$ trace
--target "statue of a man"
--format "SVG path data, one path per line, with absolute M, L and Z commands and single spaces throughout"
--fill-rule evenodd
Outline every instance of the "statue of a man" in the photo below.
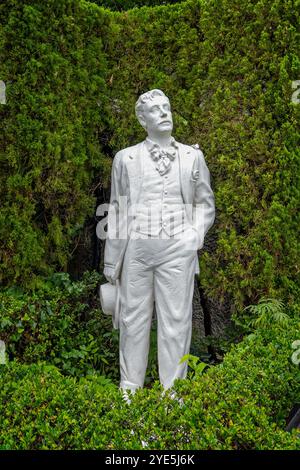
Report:
M 185 378 L 187 371 L 187 362 L 180 363 L 181 358 L 189 352 L 192 329 L 192 304 L 194 285 L 194 275 L 199 272 L 197 250 L 202 248 L 205 235 L 214 222 L 215 213 L 213 192 L 210 186 L 210 176 L 202 153 L 199 149 L 179 143 L 172 137 L 173 123 L 169 98 L 160 90 L 154 89 L 140 96 L 136 104 L 136 116 L 148 135 L 145 141 L 120 151 L 115 155 L 112 172 L 111 194 L 109 218 L 104 260 L 105 265 L 104 274 L 111 284 L 116 284 L 119 290 L 120 370 L 120 389 L 135 391 L 138 387 L 143 387 L 148 358 L 151 325 L 155 301 L 157 320 L 158 365 L 160 381 L 165 389 L 170 388 L 176 378 Z M 117 232 L 111 223 L 110 218 L 118 221 Z M 128 226 L 125 234 L 123 229 Z

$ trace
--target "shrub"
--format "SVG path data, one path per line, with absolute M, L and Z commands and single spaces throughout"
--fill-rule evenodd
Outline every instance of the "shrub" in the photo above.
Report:
M 71 282 L 67 274 L 54 274 L 41 288 L 31 295 L 10 289 L 5 292 L 0 293 L 0 317 L 1 339 L 5 342 L 8 354 L 12 358 L 27 363 L 43 361 L 54 364 L 65 374 L 80 376 L 94 373 L 108 376 L 112 379 L 118 380 L 119 371 L 118 364 L 118 333 L 112 329 L 111 318 L 104 315 L 101 311 L 97 287 L 100 279 L 99 273 L 85 273 L 82 282 Z
M 0 108 L 1 129 L 0 140 L 0 156 L 2 164 L 0 179 L 0 235 L 1 245 L 0 282 L 7 286 L 14 283 L 29 287 L 36 287 L 40 275 L 47 275 L 56 270 L 66 270 L 71 254 L 81 237 L 86 219 L 94 215 L 96 205 L 92 188 L 100 182 L 104 185 L 110 173 L 110 160 L 104 155 L 99 137 L 104 131 L 106 116 L 107 97 L 105 80 L 107 69 L 103 45 L 109 30 L 109 16 L 97 7 L 74 0 L 40 2 L 39 0 L 9 0 L 0 4 L 0 77 L 6 84 L 7 104 Z
M 0 5 L 0 79 L 7 83 L 7 104 L 1 108 L 0 156 L 4 164 L 0 179 L 2 205 L 0 210 L 1 280 L 6 286 L 13 282 L 27 286 L 36 286 L 38 275 L 66 269 L 74 248 L 82 236 L 84 222 L 96 210 L 95 188 L 108 186 L 112 155 L 120 149 L 145 137 L 134 115 L 134 104 L 139 94 L 153 87 L 162 88 L 171 99 L 174 113 L 176 138 L 188 144 L 200 143 L 211 171 L 217 209 L 217 221 L 210 235 L 210 250 L 201 254 L 201 281 L 207 295 L 220 301 L 227 295 L 238 309 L 263 297 L 280 297 L 290 305 L 299 297 L 299 272 L 296 261 L 299 257 L 299 136 L 298 127 L 300 106 L 292 102 L 292 82 L 300 77 L 299 44 L 299 11 L 292 1 L 189 0 L 185 2 L 119 12 L 111 12 L 86 1 L 70 0 L 42 2 L 35 0 L 8 0 Z
M 175 125 L 175 134 L 178 140 L 191 144 L 198 143 L 204 152 L 211 174 L 216 200 L 217 220 L 208 237 L 209 251 L 204 251 L 200 257 L 201 282 L 206 294 L 217 301 L 228 298 L 237 309 L 255 302 L 261 297 L 282 297 L 285 303 L 291 304 L 299 298 L 299 272 L 296 261 L 299 257 L 299 161 L 299 134 L 298 129 L 300 106 L 292 103 L 292 81 L 300 77 L 298 13 L 291 2 L 246 0 L 191 1 L 164 7 L 136 9 L 116 16 L 115 21 L 119 26 L 118 33 L 113 36 L 107 51 L 112 80 L 109 88 L 110 94 L 116 105 L 112 120 L 113 131 L 110 143 L 114 152 L 143 138 L 144 134 L 134 117 L 134 103 L 139 94 L 151 88 L 162 88 L 171 99 Z
M 127 10 L 138 7 L 147 6 L 149 7 L 157 5 L 163 5 L 176 3 L 184 1 L 182 0 L 124 0 L 92 0 L 92 2 L 100 6 L 113 10 L 120 11 Z
M 290 319 L 287 326 L 273 324 L 267 329 L 258 330 L 230 351 L 221 365 L 211 367 L 203 374 L 188 380 L 177 381 L 175 387 L 176 395 L 172 398 L 168 394 L 162 394 L 158 383 L 151 389 L 140 389 L 132 399 L 130 406 L 126 404 L 117 388 L 110 384 L 105 385 L 102 378 L 96 377 L 77 379 L 63 376 L 53 367 L 41 364 L 28 366 L 12 362 L 0 369 L 2 386 L 0 392 L 0 449 L 231 449 L 300 449 L 299 433 L 295 431 L 291 434 L 284 431 L 286 425 L 285 418 L 300 394 L 299 368 L 291 362 L 292 342 L 300 333 L 299 319 Z

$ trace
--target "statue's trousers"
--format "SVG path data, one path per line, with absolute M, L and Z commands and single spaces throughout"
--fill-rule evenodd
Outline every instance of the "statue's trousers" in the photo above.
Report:
M 185 378 L 187 371 L 187 362 L 180 364 L 181 358 L 189 352 L 192 328 L 192 304 L 194 285 L 197 240 L 195 231 L 190 230 L 179 238 L 168 238 L 130 239 L 125 254 L 120 283 L 120 316 L 119 320 L 120 334 L 120 358 L 121 388 L 133 390 L 143 386 L 148 358 L 151 325 L 153 313 L 154 301 L 157 315 L 157 340 L 159 373 L 160 381 L 165 388 L 171 387 L 176 378 Z

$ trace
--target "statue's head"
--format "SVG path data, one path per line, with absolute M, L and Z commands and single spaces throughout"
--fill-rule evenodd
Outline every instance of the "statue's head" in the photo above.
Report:
M 140 123 L 149 134 L 166 133 L 172 133 L 173 123 L 170 102 L 167 96 L 159 89 L 155 89 L 142 94 L 136 102 L 136 115 Z

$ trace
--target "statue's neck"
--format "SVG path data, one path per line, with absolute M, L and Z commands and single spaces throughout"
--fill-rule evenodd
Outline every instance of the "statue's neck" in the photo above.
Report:
M 167 134 L 148 134 L 148 138 L 154 143 L 159 145 L 159 146 L 163 148 L 165 147 L 169 147 L 171 144 L 172 137 L 169 133 Z

